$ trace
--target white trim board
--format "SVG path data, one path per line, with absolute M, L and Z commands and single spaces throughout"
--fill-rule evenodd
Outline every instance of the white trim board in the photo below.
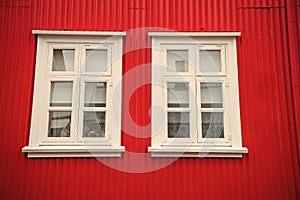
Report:
M 196 36 L 207 37 L 222 37 L 220 36 L 226 37 L 230 36 L 231 37 L 241 36 L 241 32 L 149 32 L 148 35 L 151 36 L 185 36 L 198 37 Z
M 114 32 L 96 31 L 67 31 L 49 30 L 32 30 L 32 34 L 45 35 L 76 35 L 89 36 L 87 35 L 94 36 L 126 36 L 126 32 Z

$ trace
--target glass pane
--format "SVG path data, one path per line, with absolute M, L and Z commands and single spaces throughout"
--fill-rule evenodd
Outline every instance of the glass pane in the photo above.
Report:
M 189 138 L 190 136 L 189 117 L 189 112 L 168 112 L 168 138 Z
M 74 60 L 75 50 L 73 49 L 68 50 L 58 49 L 54 49 L 53 52 L 53 58 L 52 71 L 73 71 L 74 67 Z
M 169 83 L 167 84 L 168 90 L 167 98 L 168 106 L 169 107 L 189 107 L 189 84 L 187 83 Z
M 50 106 L 64 106 L 64 107 L 68 106 L 68 107 L 72 106 L 72 97 L 73 83 L 71 82 L 51 82 L 51 89 L 50 102 Z
M 201 107 L 204 108 L 221 108 L 223 107 L 222 90 L 222 84 L 220 83 L 201 83 Z
M 49 114 L 49 122 L 48 137 L 70 137 L 71 116 L 71 111 L 50 111 Z
M 221 54 L 220 50 L 200 50 L 200 72 L 221 72 Z
M 105 137 L 105 112 L 84 112 L 83 131 L 83 137 Z
M 84 106 L 87 107 L 105 107 L 106 105 L 106 83 L 104 82 L 95 82 L 93 83 L 85 83 L 85 97 Z
M 167 50 L 167 67 L 168 65 L 167 71 L 186 72 L 188 71 L 188 50 Z
M 205 138 L 224 138 L 224 130 L 223 117 L 223 113 L 221 112 L 203 112 L 201 113 L 202 119 L 202 137 Z
M 85 67 L 85 71 L 94 72 L 105 72 L 107 67 L 107 50 L 101 49 L 103 50 L 98 49 L 95 49 L 91 50 L 86 50 L 86 56 Z

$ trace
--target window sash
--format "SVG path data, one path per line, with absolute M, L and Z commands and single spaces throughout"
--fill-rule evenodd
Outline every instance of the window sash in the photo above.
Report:
M 196 58 L 196 76 L 202 76 L 200 77 L 209 76 L 222 77 L 227 76 L 227 66 L 226 62 L 227 58 L 226 53 L 226 45 L 224 44 L 202 44 L 200 45 L 199 45 L 196 51 L 195 60 Z M 219 50 L 221 58 L 220 57 L 221 67 L 221 71 L 219 72 L 201 72 L 200 69 L 200 50 L 208 50 L 206 51 L 213 50 Z
M 111 115 L 108 111 L 108 104 L 104 107 L 90 108 L 92 107 L 84 107 L 84 82 L 107 82 L 107 94 L 108 98 L 112 93 L 110 85 L 110 79 L 112 79 L 112 56 L 111 45 L 95 44 L 90 44 L 86 45 L 82 43 L 77 44 L 53 43 L 48 43 L 48 57 L 47 62 L 48 66 L 47 68 L 48 73 L 47 77 L 48 83 L 47 92 L 48 98 L 46 102 L 47 104 L 47 113 L 43 116 L 47 116 L 47 121 L 44 122 L 44 133 L 41 137 L 41 143 L 44 145 L 62 144 L 67 145 L 79 143 L 91 143 L 94 145 L 111 145 L 107 138 L 110 131 L 111 127 L 110 119 Z M 93 112 L 106 112 L 105 123 L 105 137 L 97 138 L 96 137 L 90 138 L 86 138 L 82 137 L 83 123 L 83 113 L 88 111 Z M 71 116 L 70 137 L 48 137 L 49 121 L 49 111 L 71 111 Z M 51 82 L 63 82 L 66 81 L 73 81 L 72 102 L 72 107 L 64 107 L 50 106 Z M 85 60 L 86 49 L 103 49 L 107 50 L 107 56 L 108 68 L 107 72 L 85 72 L 83 63 L 80 67 L 79 64 Z M 73 49 L 75 50 L 73 71 L 52 71 L 53 53 L 53 49 Z M 106 97 L 106 104 L 108 103 Z
M 165 66 L 163 72 L 165 77 L 166 76 L 179 76 L 177 75 L 184 76 L 193 76 L 193 75 L 195 72 L 195 64 L 194 45 L 177 45 L 179 44 L 174 45 L 168 44 L 170 45 L 163 45 L 162 48 L 163 48 L 162 53 L 162 65 Z M 177 72 L 168 71 L 168 64 L 167 51 L 170 50 L 187 50 L 188 52 L 188 56 L 187 65 L 188 71 L 186 72 Z
M 68 76 L 66 77 L 49 77 L 44 81 L 47 85 L 46 87 L 47 89 L 43 91 L 45 100 L 44 102 L 41 98 L 41 103 L 43 104 L 45 109 L 41 109 L 40 112 L 45 116 L 45 120 L 40 119 L 41 125 L 41 126 L 43 130 L 40 136 L 41 138 L 41 142 L 45 144 L 48 143 L 53 144 L 51 143 L 59 142 L 74 143 L 75 137 L 76 139 L 76 134 L 77 126 L 76 128 L 77 116 L 76 117 L 78 102 L 75 101 L 78 92 L 77 88 L 78 82 L 76 78 L 74 77 Z M 49 129 L 49 118 L 50 112 L 54 112 L 52 111 L 71 111 L 71 120 L 70 133 L 70 137 L 49 137 L 48 133 Z M 65 82 L 65 81 L 74 83 L 73 84 L 72 93 L 72 106 L 68 107 L 64 107 L 50 106 L 51 88 L 51 82 Z
M 230 109 L 230 107 L 228 97 L 229 99 L 228 81 L 227 77 L 198 77 L 196 78 L 197 90 L 197 100 L 198 104 L 197 109 L 197 114 L 198 118 L 197 123 L 197 127 L 198 133 L 197 137 L 197 142 L 205 145 L 206 144 L 228 145 L 230 142 L 231 136 L 229 131 L 230 126 L 229 128 L 228 118 L 230 117 L 230 113 L 226 110 Z M 202 112 L 222 112 L 223 114 L 223 122 L 224 138 L 203 138 L 202 135 Z M 222 102 L 223 106 L 220 108 L 202 108 L 201 105 L 201 83 L 209 84 L 210 83 L 215 84 L 213 83 L 222 84 Z
M 164 86 L 164 100 L 163 105 L 166 113 L 164 117 L 166 124 L 163 129 L 165 130 L 164 139 L 166 143 L 175 144 L 191 144 L 195 143 L 206 144 L 215 144 L 228 146 L 230 144 L 231 136 L 228 130 L 229 129 L 227 121 L 229 116 L 225 110 L 227 106 L 228 92 L 226 89 L 228 81 L 226 67 L 226 45 L 214 45 L 210 44 L 196 47 L 195 45 L 190 45 L 187 49 L 186 45 L 163 45 L 163 50 L 162 63 L 165 67 L 167 64 L 167 50 L 181 50 L 188 49 L 189 63 L 192 63 L 193 58 L 196 58 L 194 63 L 199 64 L 199 51 L 204 49 L 207 50 L 220 50 L 221 58 L 221 73 L 199 73 L 198 68 L 191 66 L 192 69 L 187 72 L 168 72 L 165 68 L 163 78 Z M 167 120 L 168 112 L 190 112 L 190 138 L 168 138 L 168 125 Z M 201 112 L 222 112 L 223 114 L 224 138 L 202 138 L 202 123 Z M 167 84 L 177 82 L 181 83 L 184 82 L 189 82 L 189 108 L 172 108 L 168 107 L 167 92 Z M 217 83 L 222 84 L 222 108 L 201 108 L 201 97 L 200 84 L 202 83 Z M 195 96 L 191 96 L 192 92 Z M 193 110 L 197 110 L 194 113 Z
M 83 46 L 82 44 L 81 57 L 81 62 L 80 60 L 81 66 L 80 70 L 81 75 L 86 76 L 111 76 L 112 74 L 112 63 L 114 62 L 112 58 L 112 45 L 110 44 L 84 44 Z M 86 55 L 86 51 L 88 50 L 106 50 L 107 52 L 107 59 L 106 57 L 107 66 L 106 71 L 102 72 L 86 71 L 86 62 L 85 62 L 87 58 Z
M 196 139 L 197 134 L 196 127 L 196 123 L 195 121 L 196 117 L 196 113 L 195 109 L 191 109 L 196 106 L 195 97 L 196 93 L 195 86 L 195 82 L 194 78 L 188 77 L 165 77 L 164 80 L 164 84 L 161 88 L 164 92 L 164 97 L 163 106 L 165 111 L 165 115 L 164 118 L 166 123 L 164 125 L 164 139 L 167 143 L 178 144 L 185 144 L 194 143 Z M 189 112 L 189 128 L 190 132 L 189 134 L 190 138 L 169 138 L 168 135 L 168 113 L 171 112 Z M 188 98 L 189 106 L 187 107 L 168 107 L 168 83 L 189 83 L 188 92 L 189 97 Z
M 58 77 L 61 76 L 75 76 L 78 74 L 79 62 L 80 46 L 76 44 L 70 44 L 60 43 L 62 44 L 57 43 L 53 43 L 49 42 L 48 45 L 48 50 L 47 54 L 48 54 L 47 66 L 47 70 L 48 76 Z M 54 71 L 52 70 L 53 62 L 54 56 L 53 58 L 53 53 L 55 49 L 60 50 L 69 50 L 74 49 L 75 51 L 74 58 L 74 62 L 73 71 Z
M 111 106 L 110 101 L 109 102 L 107 97 L 110 97 L 112 94 L 112 89 L 110 85 L 110 78 L 106 77 L 95 77 L 85 76 L 80 78 L 80 95 L 79 100 L 78 119 L 79 117 L 78 124 L 78 133 L 76 141 L 78 142 L 89 143 L 95 143 L 98 145 L 108 145 L 109 143 L 108 138 L 111 131 L 111 115 L 108 108 Z M 83 137 L 84 112 L 105 112 L 105 136 L 103 137 Z M 86 107 L 84 106 L 85 98 L 85 83 L 94 83 L 96 82 L 105 82 L 106 84 L 106 106 L 104 107 Z

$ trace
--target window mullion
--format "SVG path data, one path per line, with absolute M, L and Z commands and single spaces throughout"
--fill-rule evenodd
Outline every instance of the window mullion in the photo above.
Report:
M 81 68 L 83 60 L 83 54 L 84 54 L 83 50 L 83 46 L 84 45 L 80 44 L 78 46 L 78 53 L 77 62 L 77 66 L 75 67 L 77 71 L 76 84 L 76 95 L 74 100 L 76 103 L 76 107 L 74 107 L 75 119 L 76 119 L 75 126 L 76 130 L 75 135 L 75 142 L 78 142 L 78 140 L 81 128 L 80 123 L 82 119 L 81 118 L 82 106 L 81 108 L 83 97 L 82 99 L 83 93 L 82 87 Z
M 193 143 L 197 141 L 197 88 L 195 76 L 195 71 L 194 71 L 192 79 L 190 83 L 189 94 L 189 99 L 190 117 L 190 127 L 191 142 Z M 195 55 L 194 53 L 193 55 Z M 194 60 L 194 57 L 193 58 Z

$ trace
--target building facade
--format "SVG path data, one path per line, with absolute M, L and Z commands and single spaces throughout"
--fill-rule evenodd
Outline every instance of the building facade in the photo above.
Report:
M 300 0 L 268 0 L 251 1 L 237 0 L 149 0 L 89 0 L 85 1 L 67 0 L 0 0 L 0 44 L 1 48 L 0 83 L 0 102 L 2 113 L 0 120 L 0 174 L 1 180 L 0 199 L 237 199 L 300 199 L 300 175 L 299 171 L 300 145 L 300 86 L 300 22 Z M 118 153 L 119 157 L 104 156 L 100 158 L 88 157 L 73 156 L 28 158 L 29 153 L 21 149 L 29 145 L 33 111 L 33 103 L 35 96 L 35 80 L 37 76 L 38 39 L 42 31 L 49 35 L 49 31 L 56 31 L 61 38 L 62 31 L 74 31 L 113 35 L 119 33 L 121 53 L 120 59 L 122 71 L 121 81 L 120 120 L 119 145 L 125 148 Z M 218 38 L 223 32 L 235 38 L 237 66 L 239 112 L 242 147 L 248 148 L 238 152 L 242 158 L 224 157 L 210 157 L 205 155 L 181 157 L 161 155 L 153 157 L 153 149 L 149 148 L 153 143 L 151 109 L 154 91 L 153 80 L 153 47 L 156 34 L 165 34 L 169 32 L 185 33 L 186 38 L 206 38 L 215 33 Z M 78 37 L 67 34 L 70 39 Z M 164 38 L 174 37 L 168 35 Z

